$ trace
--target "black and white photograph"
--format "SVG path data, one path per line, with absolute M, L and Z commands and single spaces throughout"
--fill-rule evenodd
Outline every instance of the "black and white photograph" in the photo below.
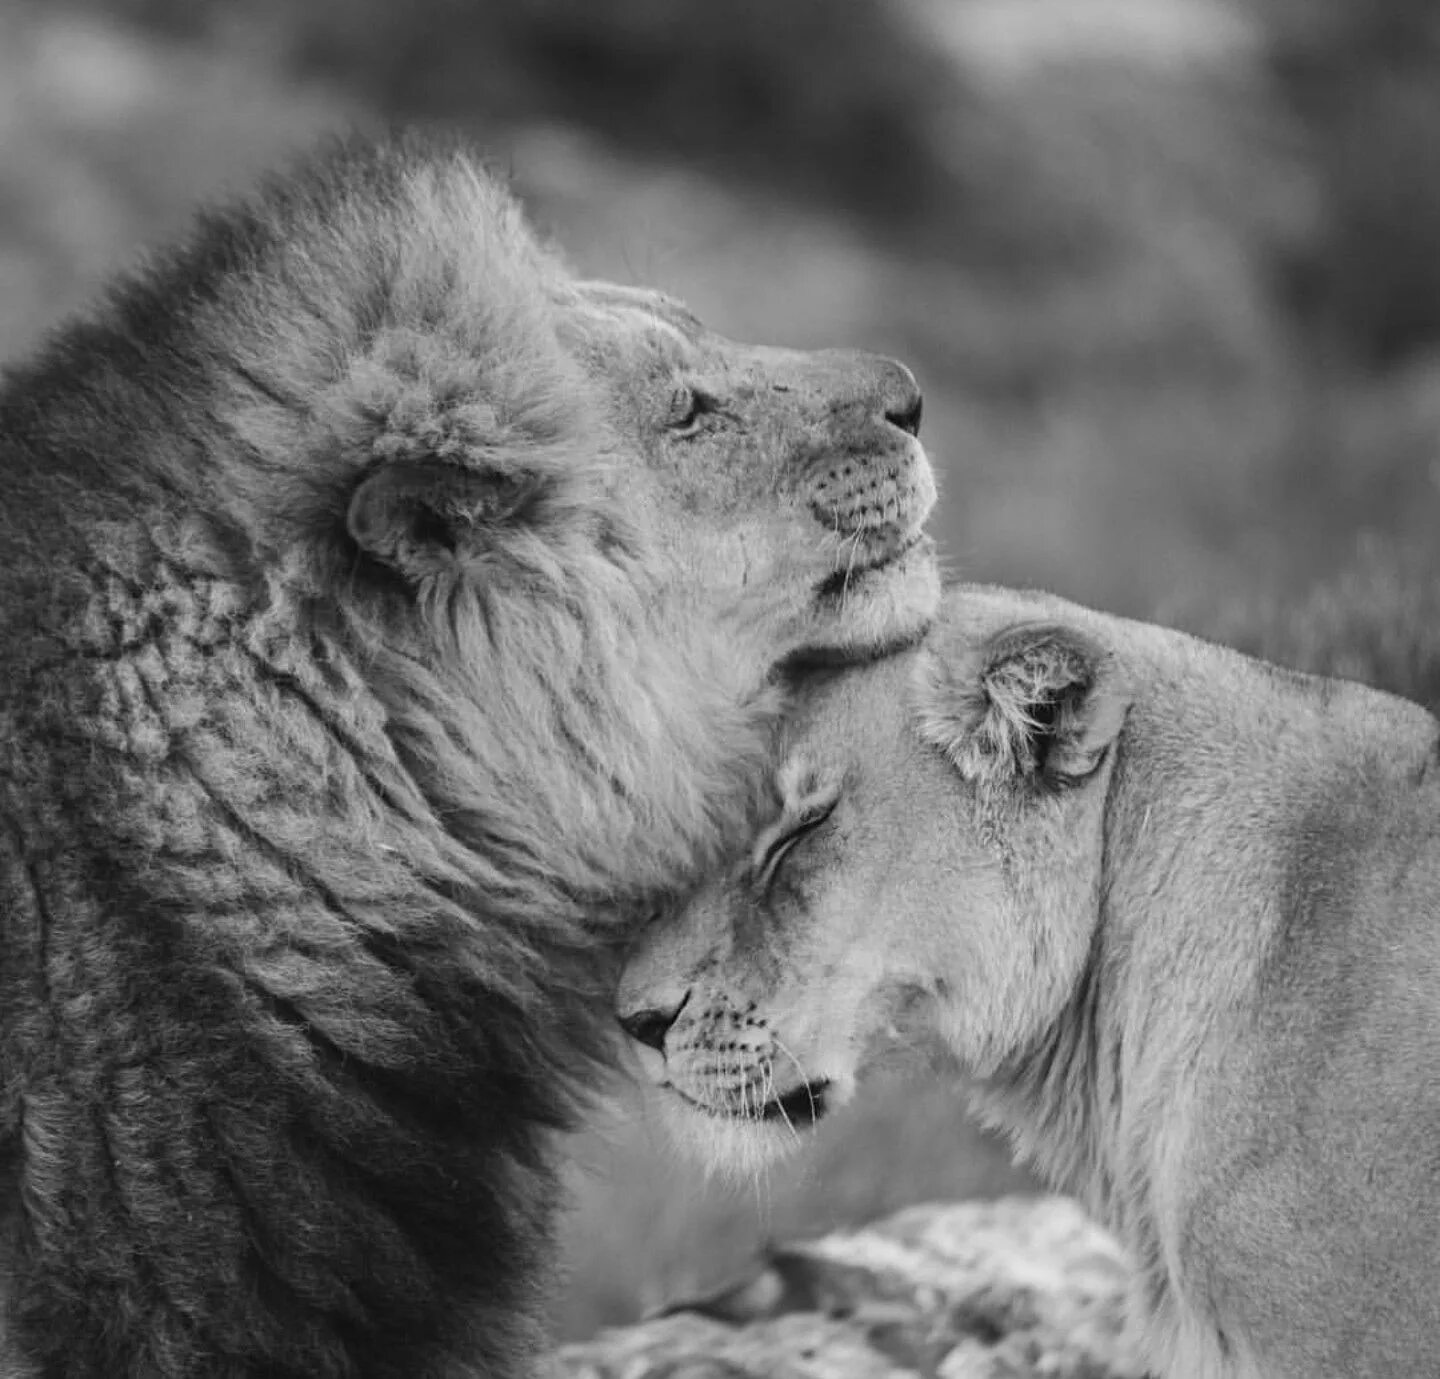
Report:
M 1437 1379 L 1440 1367 L 1440 9 L 1435 0 L 0 0 L 0 1379 Z

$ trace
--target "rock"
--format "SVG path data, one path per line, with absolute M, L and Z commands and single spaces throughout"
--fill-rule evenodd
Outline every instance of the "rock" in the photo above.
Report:
M 1067 1198 L 1014 1198 L 992 1202 L 911 1207 L 864 1229 L 771 1248 L 750 1274 L 718 1292 L 674 1306 L 645 1324 L 612 1330 L 554 1353 L 555 1379 L 868 1379 L 915 1374 L 943 1379 L 1132 1379 L 1144 1372 L 1124 1359 L 1122 1312 L 1129 1267 L 1118 1244 Z

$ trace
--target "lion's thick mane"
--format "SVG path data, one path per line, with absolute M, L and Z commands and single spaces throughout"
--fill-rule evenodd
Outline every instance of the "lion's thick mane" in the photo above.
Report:
M 0 1217 L 9 1275 L 0 1353 L 45 1375 L 331 1377 L 505 1372 L 534 1345 L 537 1269 L 554 1196 L 544 1140 L 570 1117 L 589 1054 L 602 1051 L 603 932 L 744 827 L 772 709 L 743 649 L 744 610 L 718 629 L 662 587 L 614 478 L 617 439 L 555 327 L 571 287 L 562 267 L 531 238 L 510 198 L 462 155 L 354 146 L 201 225 L 189 245 L 130 279 L 96 317 L 62 332 L 0 391 Z

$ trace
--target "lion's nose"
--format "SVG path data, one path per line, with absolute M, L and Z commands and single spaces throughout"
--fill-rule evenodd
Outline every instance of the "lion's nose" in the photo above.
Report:
M 923 399 L 917 387 L 914 397 L 904 404 L 885 410 L 885 419 L 912 436 L 918 437 L 923 410 Z
M 671 1007 L 650 1006 L 618 1016 L 620 1025 L 631 1038 L 659 1052 L 663 1052 L 665 1038 L 690 997 L 688 991 L 685 996 Z
M 897 360 L 887 360 L 881 384 L 881 402 L 887 422 L 914 436 L 920 436 L 920 414 L 924 409 L 924 400 L 914 374 Z

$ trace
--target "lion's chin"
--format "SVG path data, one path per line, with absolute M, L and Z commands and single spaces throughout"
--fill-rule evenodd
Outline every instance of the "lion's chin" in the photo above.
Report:
M 861 569 L 835 571 L 816 586 L 812 607 L 813 624 L 806 648 L 791 659 L 796 662 L 845 662 L 871 659 L 897 650 L 918 640 L 927 631 L 938 609 L 941 592 L 939 564 L 933 539 L 917 531 L 889 554 Z

